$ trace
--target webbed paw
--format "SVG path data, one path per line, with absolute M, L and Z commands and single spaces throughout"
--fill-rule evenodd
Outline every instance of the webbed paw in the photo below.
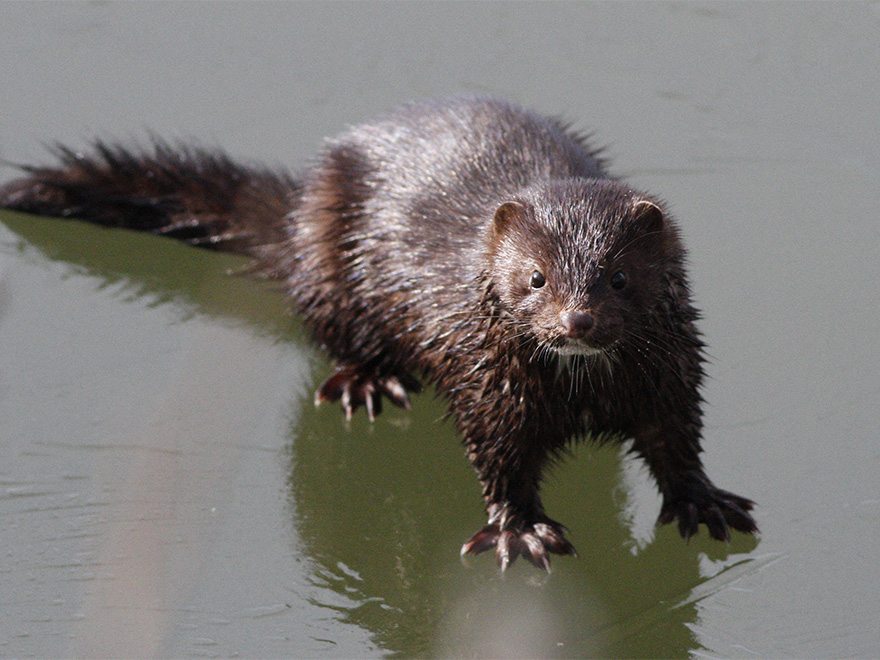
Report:
M 700 523 L 705 523 L 712 538 L 723 541 L 730 541 L 730 528 L 746 533 L 756 533 L 758 529 L 757 524 L 749 513 L 754 507 L 753 501 L 717 488 L 709 484 L 707 490 L 694 492 L 691 497 L 681 496 L 665 496 L 657 524 L 667 524 L 677 520 L 679 532 L 683 538 L 687 539 L 696 534 Z
M 379 377 L 373 374 L 360 372 L 356 367 L 340 366 L 317 389 L 315 395 L 315 403 L 340 401 L 347 419 L 351 419 L 358 407 L 364 406 L 371 422 L 382 412 L 382 396 L 387 397 L 394 405 L 406 409 L 410 408 L 408 392 L 418 393 L 421 389 L 421 383 L 408 373 Z
M 477 532 L 461 549 L 461 554 L 478 554 L 494 547 L 496 561 L 503 572 L 520 555 L 536 566 L 545 570 L 550 571 L 550 553 L 562 555 L 576 555 L 575 547 L 564 537 L 565 527 L 545 516 L 539 515 L 529 520 L 516 516 L 508 517 L 501 522 L 490 519 L 490 523 Z

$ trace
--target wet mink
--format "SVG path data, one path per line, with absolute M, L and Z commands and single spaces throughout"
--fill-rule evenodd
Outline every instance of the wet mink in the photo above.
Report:
M 660 200 L 608 177 L 596 152 L 563 125 L 510 104 L 487 98 L 455 98 L 409 105 L 347 131 L 329 143 L 302 177 L 239 165 L 223 154 L 159 142 L 147 153 L 98 142 L 87 155 L 58 146 L 58 166 L 24 168 L 27 175 L 0 188 L 0 206 L 45 215 L 72 217 L 174 237 L 195 245 L 248 254 L 264 275 L 280 279 L 315 338 L 336 360 L 335 372 L 317 389 L 316 401 L 340 401 L 348 417 L 362 404 L 372 420 L 380 412 L 383 398 L 404 408 L 424 378 L 445 397 L 483 488 L 489 522 L 462 547 L 462 554 L 493 549 L 502 569 L 521 555 L 539 567 L 549 568 L 549 553 L 574 554 L 563 526 L 546 515 L 538 492 L 543 470 L 573 438 L 633 439 L 632 449 L 645 460 L 664 498 L 658 523 L 677 521 L 682 536 L 689 539 L 703 522 L 714 539 L 728 540 L 729 528 L 756 533 L 751 501 L 714 487 L 700 461 L 702 348 L 685 272 L 685 253 L 675 223 Z

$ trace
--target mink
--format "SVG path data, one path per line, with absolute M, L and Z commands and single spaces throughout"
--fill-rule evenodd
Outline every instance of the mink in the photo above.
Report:
M 339 401 L 348 418 L 361 406 L 373 421 L 386 401 L 405 408 L 426 381 L 445 399 L 481 485 L 489 521 L 462 547 L 462 554 L 492 550 L 502 570 L 519 556 L 549 570 L 551 554 L 575 554 L 562 525 L 546 514 L 539 493 L 543 473 L 574 440 L 625 441 L 645 462 L 663 498 L 658 524 L 677 522 L 682 537 L 690 538 L 704 523 L 713 539 L 730 540 L 730 529 L 757 533 L 752 501 L 715 487 L 701 464 L 704 345 L 696 326 L 699 315 L 691 300 L 680 229 L 663 202 L 610 176 L 600 152 L 562 122 L 492 98 L 457 97 L 409 104 L 333 138 L 301 174 L 241 164 L 219 151 L 157 140 L 145 150 L 98 141 L 85 153 L 56 145 L 54 166 L 23 166 L 23 177 L 0 187 L 0 207 L 144 231 L 251 257 L 256 272 L 279 281 L 314 337 L 335 361 L 333 373 L 317 389 L 316 402 Z

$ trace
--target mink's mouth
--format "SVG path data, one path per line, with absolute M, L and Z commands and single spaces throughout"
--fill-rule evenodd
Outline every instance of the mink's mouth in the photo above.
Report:
M 579 339 L 565 338 L 561 338 L 549 345 L 553 350 L 560 355 L 568 356 L 575 355 L 582 355 L 586 356 L 601 353 L 604 349 L 592 346 Z

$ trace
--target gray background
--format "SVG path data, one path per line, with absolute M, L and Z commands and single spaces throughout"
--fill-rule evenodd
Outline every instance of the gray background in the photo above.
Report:
M 666 198 L 684 227 L 710 354 L 705 459 L 714 481 L 758 501 L 759 540 L 737 536 L 728 547 L 699 537 L 684 545 L 672 529 L 652 527 L 660 502 L 643 468 L 612 448 L 579 447 L 546 483 L 548 509 L 568 525 L 580 558 L 558 558 L 549 577 L 518 563 L 502 579 L 487 556 L 459 563 L 458 546 L 483 522 L 478 487 L 439 402 L 422 394 L 411 412 L 387 411 L 373 427 L 360 417 L 347 425 L 334 407 L 312 408 L 311 388 L 329 369 L 272 287 L 227 274 L 244 266 L 237 258 L 206 253 L 154 238 L 2 213 L 0 232 L 0 656 L 242 656 L 824 657 L 879 656 L 880 402 L 878 190 L 880 186 L 880 4 L 659 3 L 280 4 L 0 3 L 0 158 L 16 162 L 45 161 L 44 144 L 59 140 L 80 148 L 94 135 L 143 142 L 149 133 L 219 145 L 243 159 L 300 168 L 327 136 L 405 100 L 459 92 L 496 94 L 571 120 L 607 148 L 614 172 Z

